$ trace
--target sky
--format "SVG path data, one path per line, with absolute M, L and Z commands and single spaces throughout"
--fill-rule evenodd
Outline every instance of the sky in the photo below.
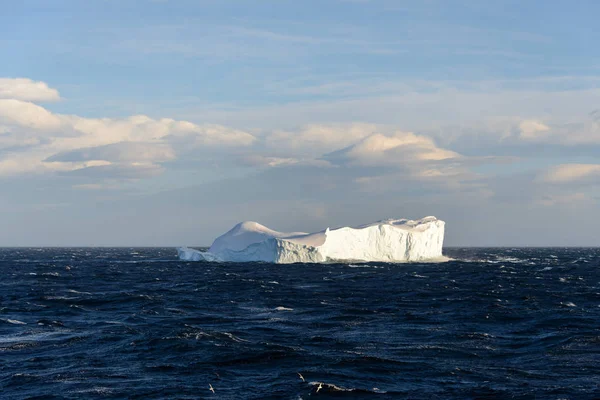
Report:
M 597 28 L 600 2 L 589 0 L 500 1 L 458 0 L 65 0 L 0 1 L 0 246 L 146 246 L 205 245 L 240 221 L 253 220 L 281 231 L 316 231 L 328 227 L 351 226 L 389 218 L 420 218 L 431 214 L 446 221 L 446 246 L 600 246 L 600 32 Z

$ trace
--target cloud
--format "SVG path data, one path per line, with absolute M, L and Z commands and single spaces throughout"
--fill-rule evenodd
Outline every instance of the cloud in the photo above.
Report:
M 0 78 L 0 99 L 12 99 L 35 102 L 44 102 L 60 100 L 59 92 L 55 89 L 49 87 L 45 82 L 35 81 L 25 78 Z
M 241 161 L 243 165 L 255 167 L 270 167 L 301 166 L 324 167 L 331 167 L 330 163 L 324 160 L 312 159 L 306 159 L 287 157 L 266 156 L 257 154 L 250 154 L 242 157 Z
M 548 126 L 541 122 L 536 120 L 524 120 L 519 124 L 520 136 L 523 139 L 528 140 L 533 139 L 537 139 L 544 135 L 547 132 L 551 129 Z
M 241 159 L 242 163 L 249 166 L 268 167 L 273 167 L 293 165 L 298 164 L 299 160 L 298 159 L 289 157 L 287 158 L 269 156 L 265 156 L 252 154 L 244 157 Z
M 399 131 L 391 135 L 385 135 L 380 133 L 372 134 L 353 145 L 342 150 L 328 154 L 324 158 L 332 162 L 342 163 L 365 166 L 404 166 L 424 162 L 436 162 L 462 158 L 458 153 L 438 147 L 432 139 L 409 132 L 403 132 Z
M 412 81 L 356 79 L 346 81 L 355 91 L 350 93 L 334 90 L 335 96 L 292 98 L 295 100 L 260 106 L 241 107 L 236 110 L 208 108 L 190 108 L 181 110 L 184 115 L 198 116 L 216 122 L 273 129 L 289 128 L 309 123 L 327 124 L 332 122 L 347 123 L 353 121 L 370 121 L 414 131 L 451 125 L 469 126 L 478 121 L 486 121 L 490 119 L 511 119 L 518 135 L 518 124 L 524 120 L 536 120 L 550 127 L 573 118 L 573 122 L 580 122 L 586 116 L 581 112 L 600 103 L 599 78 L 565 77 L 553 79 L 543 77 L 538 79 L 524 79 L 493 81 L 460 80 L 456 81 Z M 277 94 L 288 89 L 295 81 L 274 87 Z M 334 80 L 324 80 L 315 84 L 335 85 Z M 306 84 L 298 85 L 297 89 L 306 88 Z
M 73 175 L 96 177 L 112 174 L 124 178 L 154 176 L 163 170 L 160 164 L 193 152 L 211 152 L 220 148 L 244 148 L 252 145 L 257 139 L 251 134 L 241 130 L 215 124 L 197 124 L 187 121 L 167 118 L 155 119 L 141 114 L 123 118 L 88 118 L 80 116 L 54 113 L 39 105 L 23 99 L 39 101 L 53 99 L 52 93 L 59 93 L 54 89 L 50 89 L 45 83 L 26 80 L 5 80 L 0 80 L 0 97 L 13 97 L 0 99 L 0 156 L 0 176 L 7 176 L 32 173 L 39 174 L 54 172 L 79 171 Z M 107 165 L 96 165 L 98 161 L 103 161 Z
M 256 138 L 252 135 L 244 131 L 216 124 L 211 124 L 197 125 L 190 122 L 184 121 L 179 122 L 165 119 L 160 121 L 172 124 L 172 128 L 171 133 L 165 137 L 173 142 L 183 143 L 187 146 L 197 147 L 208 146 L 234 147 L 241 146 L 249 146 L 255 142 Z
M 458 187 L 460 182 L 475 179 L 477 175 L 468 170 L 468 166 L 483 163 L 496 162 L 496 158 L 472 157 L 465 157 L 451 150 L 437 146 L 434 140 L 426 136 L 409 132 L 393 131 L 388 127 L 362 123 L 328 124 L 309 125 L 299 130 L 276 131 L 265 136 L 264 141 L 267 149 L 288 155 L 285 156 L 271 156 L 253 155 L 245 157 L 244 161 L 247 165 L 258 166 L 298 166 L 307 165 L 321 167 L 346 167 L 351 181 L 363 187 L 379 187 L 407 180 L 424 182 L 451 187 Z
M 578 206 L 582 204 L 590 204 L 594 203 L 594 199 L 593 199 L 588 195 L 584 193 L 580 192 L 575 193 L 559 194 L 549 195 L 543 196 L 538 202 L 543 205 L 548 207 L 557 206 L 565 207 L 566 206 Z
M 557 121 L 546 123 L 533 119 L 528 119 L 521 121 L 518 125 L 518 137 L 525 142 L 545 143 L 569 146 L 578 146 L 591 144 L 596 145 L 600 144 L 600 118 L 597 110 L 585 116 L 582 116 L 576 120 L 568 121 Z
M 456 191 L 469 189 L 474 186 L 485 186 L 476 182 L 481 177 L 469 168 L 474 165 L 483 163 L 496 162 L 494 158 L 488 159 L 477 157 L 466 157 L 456 152 L 437 146 L 434 140 L 428 137 L 410 132 L 397 131 L 390 134 L 376 133 L 368 136 L 352 145 L 337 151 L 324 155 L 323 159 L 336 166 L 342 167 L 354 176 L 354 182 L 360 187 L 363 192 L 373 192 L 382 193 L 395 191 L 398 187 L 411 188 L 403 190 L 405 194 L 415 191 L 444 190 Z
M 0 99 L 0 125 L 3 124 L 7 126 L 14 126 L 42 131 L 48 131 L 53 130 L 57 131 L 61 128 L 62 124 L 61 118 L 53 114 L 42 107 L 32 103 L 15 99 Z
M 556 183 L 561 184 L 574 183 L 591 180 L 600 180 L 600 164 L 563 164 L 550 168 L 546 173 L 542 175 L 541 180 L 548 183 Z
M 122 164 L 95 165 L 63 172 L 63 175 L 96 180 L 112 180 L 116 179 L 125 180 L 137 180 L 137 179 L 153 177 L 162 173 L 163 169 L 160 165 L 149 163 L 124 163 Z
M 119 142 L 114 144 L 73 150 L 56 154 L 43 161 L 48 162 L 81 162 L 97 160 L 111 162 L 163 162 L 172 160 L 176 158 L 175 152 L 169 145 L 161 143 L 129 142 Z
M 582 156 L 600 148 L 600 113 L 592 113 L 572 117 L 568 119 L 562 118 L 547 117 L 542 119 L 533 117 L 526 118 L 514 116 L 488 117 L 478 120 L 471 120 L 456 124 L 443 125 L 421 129 L 419 132 L 435 139 L 437 143 L 446 147 L 450 146 L 456 151 L 463 153 L 493 154 L 516 155 L 534 158 L 552 151 L 555 155 L 563 157 L 568 154 L 577 155 L 577 149 Z
M 94 180 L 127 180 L 147 178 L 161 174 L 165 169 L 159 164 L 176 159 L 176 154 L 168 144 L 158 143 L 128 142 L 120 142 L 107 145 L 80 149 L 56 154 L 44 160 L 44 165 L 64 166 L 62 174 L 68 176 L 84 177 Z M 89 188 L 85 184 L 76 186 L 82 188 Z M 110 186 L 95 184 L 99 187 L 106 188 Z
M 298 166 L 307 165 L 325 167 L 344 167 L 350 183 L 358 184 L 363 191 L 374 190 L 379 192 L 387 190 L 401 182 L 427 184 L 438 189 L 443 188 L 454 190 L 477 187 L 479 191 L 485 191 L 480 174 L 473 172 L 471 168 L 486 164 L 497 164 L 515 161 L 515 157 L 489 156 L 465 156 L 453 150 L 437 145 L 435 140 L 425 135 L 395 130 L 388 126 L 380 126 L 373 124 L 354 123 L 350 124 L 328 124 L 311 125 L 298 130 L 277 131 L 263 137 L 267 149 L 281 154 L 277 156 L 253 154 L 244 158 L 245 165 L 274 167 L 281 166 Z
M 5 155 L 0 155 L 0 177 L 12 176 L 30 174 L 41 174 L 67 170 L 75 168 L 73 166 L 54 163 L 44 163 L 42 160 L 48 156 L 48 152 L 34 146 L 23 151 L 10 152 Z M 85 164 L 81 164 L 80 167 Z
M 71 186 L 75 189 L 84 190 L 110 190 L 114 189 L 115 190 L 119 189 L 120 186 L 117 184 L 118 185 L 108 183 L 104 184 L 104 183 L 92 183 L 88 184 L 80 184 Z
M 136 115 L 120 119 L 103 118 L 99 119 L 84 118 L 77 116 L 62 116 L 65 125 L 69 127 L 78 137 L 80 147 L 109 144 L 124 141 L 134 142 L 185 141 L 186 145 L 195 147 L 202 146 L 226 147 L 233 146 L 248 146 L 254 142 L 254 136 L 246 132 L 214 124 L 199 125 L 188 121 L 180 121 L 168 118 L 154 119 L 144 115 Z M 76 140 L 70 140 L 72 144 Z
M 276 130 L 267 136 L 265 140 L 267 147 L 272 148 L 297 151 L 306 151 L 321 154 L 345 147 L 377 131 L 377 126 L 373 124 L 355 123 L 348 124 L 315 124 L 307 126 L 298 131 L 280 130 Z

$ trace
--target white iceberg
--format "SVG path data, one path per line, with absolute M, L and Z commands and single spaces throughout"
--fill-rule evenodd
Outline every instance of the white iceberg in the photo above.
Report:
M 390 219 L 356 227 L 344 227 L 312 233 L 293 232 L 289 233 L 275 231 L 255 222 L 242 222 L 215 240 L 210 248 L 205 252 L 185 247 L 178 248 L 178 255 L 181 260 L 196 261 L 250 262 L 255 261 L 278 263 L 315 263 L 349 261 L 409 262 L 433 260 L 441 260 L 445 222 L 431 216 L 418 220 Z

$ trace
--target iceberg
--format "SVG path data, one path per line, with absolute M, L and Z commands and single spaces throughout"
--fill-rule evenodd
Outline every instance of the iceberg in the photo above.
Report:
M 398 219 L 389 219 L 355 227 L 344 227 L 312 233 L 294 232 L 286 233 L 273 230 L 256 222 L 247 221 L 238 224 L 229 231 L 216 239 L 207 252 L 184 247 L 177 248 L 180 260 L 191 261 L 243 262 L 257 261 L 275 263 L 315 263 L 338 262 L 411 262 L 443 259 L 442 252 L 445 222 L 434 217 L 430 216 L 418 220 Z

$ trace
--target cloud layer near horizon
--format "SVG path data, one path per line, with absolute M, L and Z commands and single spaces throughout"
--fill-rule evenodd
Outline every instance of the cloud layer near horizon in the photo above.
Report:
M 462 129 L 457 136 L 448 126 L 449 134 L 425 128 L 423 133 L 406 132 L 399 127 L 358 122 L 305 125 L 296 130 L 258 130 L 254 128 L 244 130 L 211 123 L 196 123 L 168 118 L 155 119 L 145 115 L 136 115 L 120 118 L 90 118 L 53 112 L 38 103 L 61 100 L 59 91 L 46 83 L 24 78 L 0 78 L 0 176 L 61 173 L 86 176 L 86 171 L 94 171 L 90 176 L 102 177 L 108 180 L 147 178 L 162 173 L 165 164 L 205 157 L 214 161 L 209 155 L 220 154 L 223 168 L 235 165 L 249 168 L 302 166 L 362 168 L 371 174 L 397 176 L 400 170 L 412 178 L 474 179 L 477 166 L 518 161 L 523 156 L 507 154 L 502 157 L 480 155 L 464 155 L 455 150 L 438 145 L 435 138 L 459 149 L 473 139 L 472 129 Z M 478 130 L 477 139 L 492 143 L 486 147 L 519 146 L 525 149 L 532 146 L 548 145 L 575 146 L 600 142 L 600 119 L 594 110 L 586 123 L 551 123 L 533 118 L 508 118 L 489 120 L 485 125 L 473 126 Z M 599 172 L 596 164 L 564 163 L 549 166 L 537 172 L 540 177 L 536 182 L 559 183 L 575 183 L 583 179 L 593 179 Z M 365 176 L 357 176 L 359 182 Z M 486 150 L 485 144 L 479 148 Z

